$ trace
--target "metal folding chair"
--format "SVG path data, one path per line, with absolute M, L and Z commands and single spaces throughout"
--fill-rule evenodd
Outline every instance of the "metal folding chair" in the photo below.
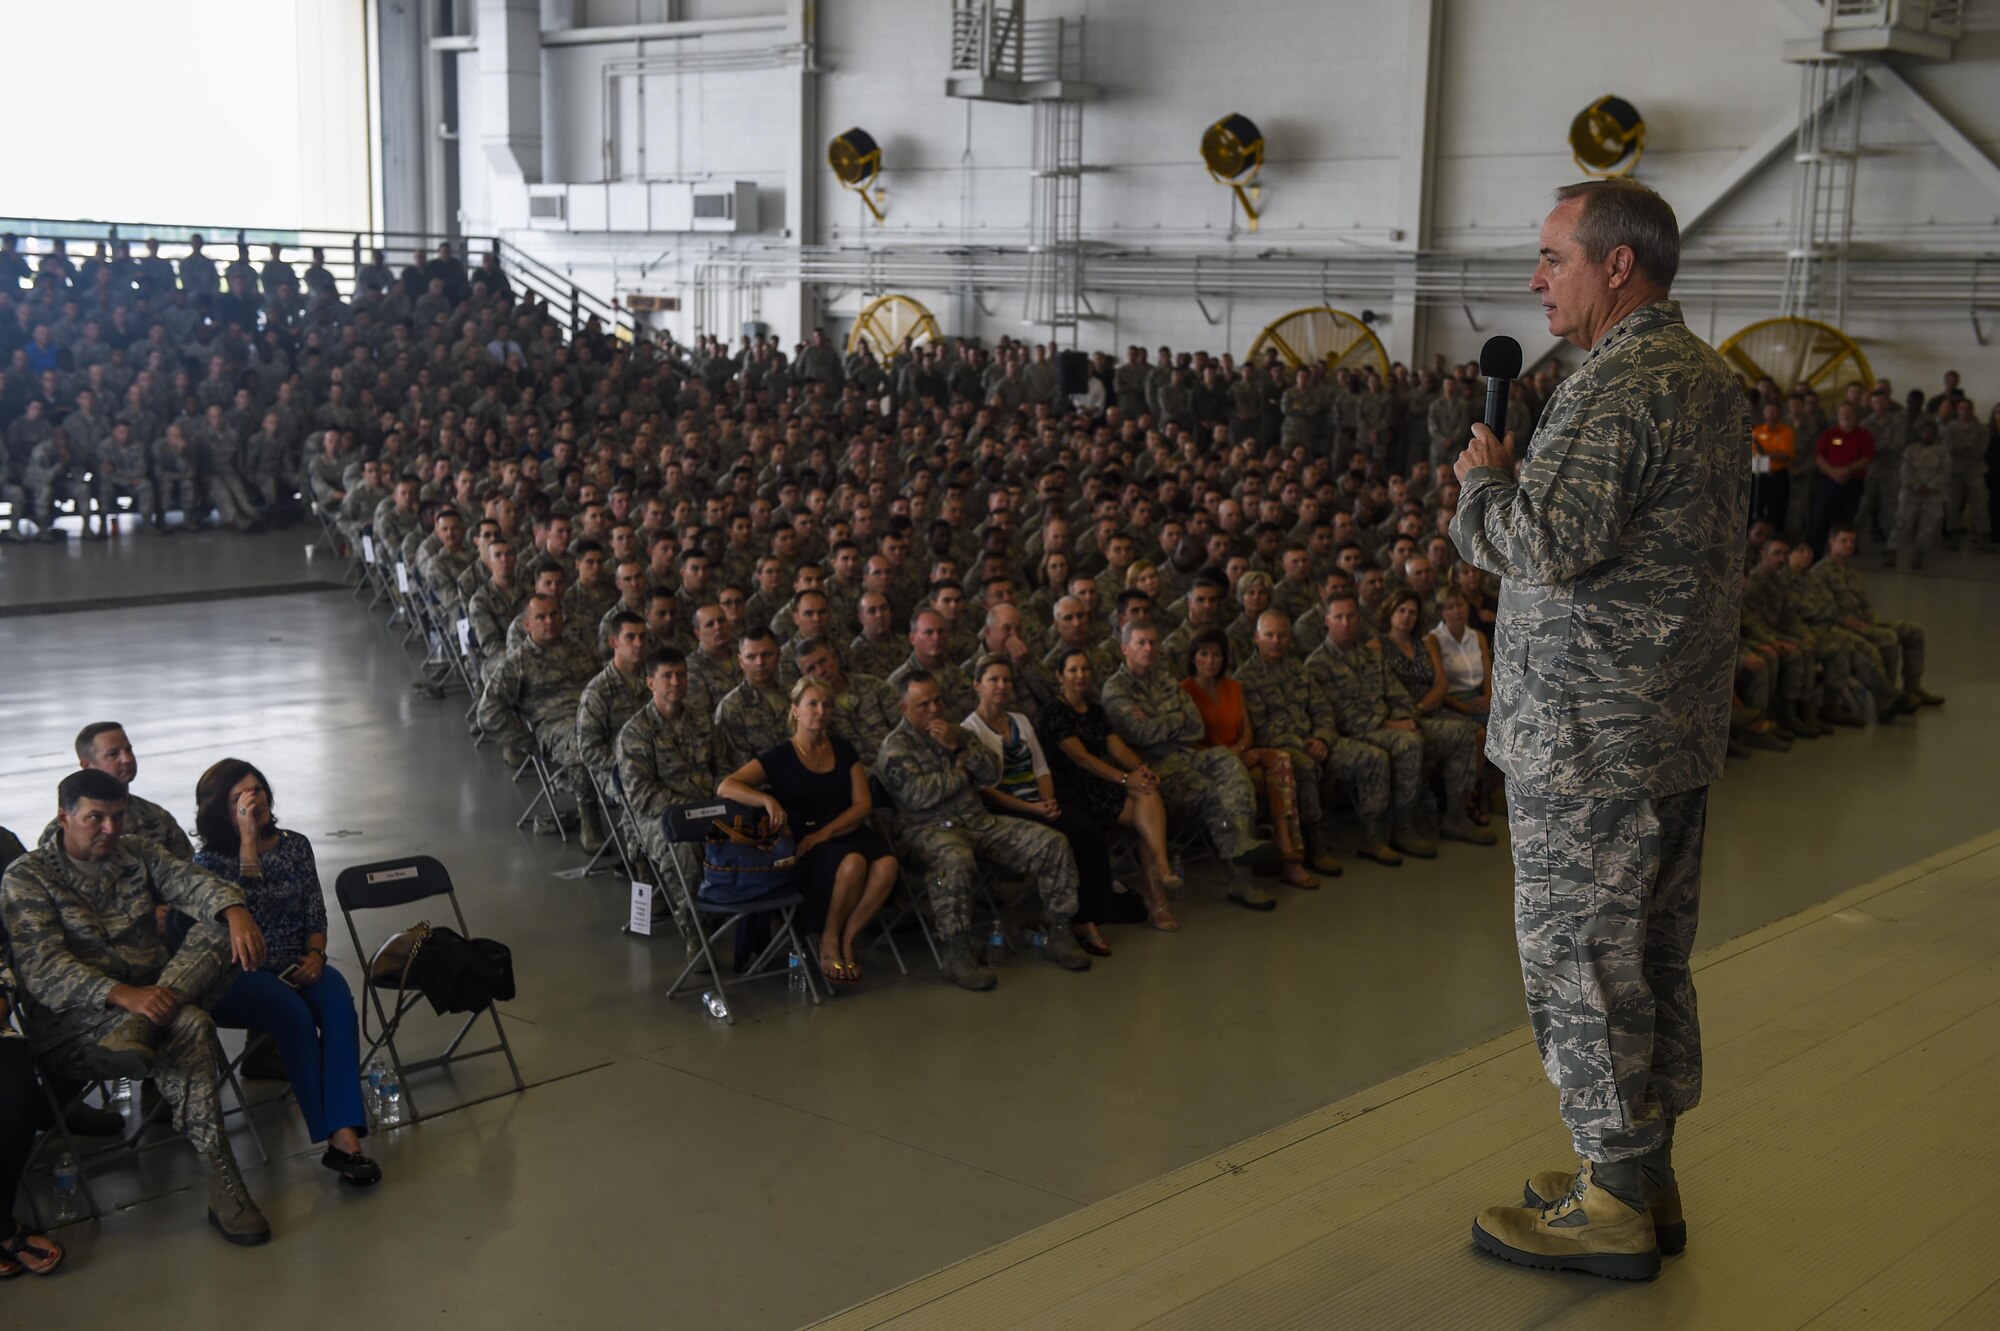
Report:
M 335 896 L 358 957 L 369 958 L 363 976 L 362 1036 L 368 1042 L 362 1056 L 363 1066 L 379 1049 L 388 1051 L 409 1108 L 409 1123 L 421 1118 L 408 1074 L 434 1069 L 498 1053 L 506 1057 L 516 1093 L 526 1089 L 495 1004 L 469 1015 L 440 1054 L 405 1061 L 395 1040 L 404 1017 L 425 998 L 420 990 L 401 988 L 398 979 L 377 976 L 375 963 L 388 939 L 372 950 L 364 946 L 354 917 L 360 912 L 394 909 L 441 896 L 449 904 L 458 933 L 471 936 L 447 871 L 437 859 L 415 855 L 351 867 L 341 872 L 335 883 Z M 482 1015 L 490 1016 L 498 1041 L 493 1045 L 468 1051 L 460 1047 Z M 371 1036 L 368 1027 L 371 1008 L 380 1032 Z M 385 1005 L 384 992 L 391 994 Z
M 523 771 L 532 771 L 538 791 L 515 821 L 517 829 L 526 825 L 535 816 L 536 810 L 546 804 L 560 840 L 566 842 L 567 834 L 554 783 L 554 775 L 544 746 L 537 737 L 533 742 L 523 766 L 515 771 L 517 781 Z
M 736 1020 L 714 945 L 731 936 L 743 920 L 756 915 L 777 915 L 778 923 L 766 945 L 736 978 L 739 982 L 790 975 L 789 953 L 797 953 L 803 959 L 810 957 L 796 928 L 795 915 L 804 902 L 803 894 L 791 890 L 741 902 L 721 903 L 701 899 L 696 882 L 690 882 L 680 856 L 674 856 L 674 876 L 689 918 L 695 922 L 695 951 L 665 993 L 670 1000 L 678 995 L 691 973 L 704 964 L 725 1009 L 725 1020 L 732 1026 Z M 661 817 L 668 843 L 700 844 L 708 838 L 714 820 L 740 814 L 754 816 L 758 811 L 720 799 L 672 807 Z M 811 960 L 804 960 L 801 968 L 814 1005 L 822 1002 Z M 712 929 L 704 916 L 719 920 Z

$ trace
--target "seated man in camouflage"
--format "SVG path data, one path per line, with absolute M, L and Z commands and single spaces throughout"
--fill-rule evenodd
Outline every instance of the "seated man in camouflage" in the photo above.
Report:
M 602 845 L 605 832 L 578 749 L 576 719 L 583 691 L 598 672 L 597 660 L 590 649 L 565 635 L 562 611 L 553 597 L 532 596 L 524 613 L 527 637 L 487 672 L 475 716 L 479 729 L 503 745 L 503 758 L 513 767 L 525 761 L 538 742 L 555 771 L 555 783 L 578 799 L 583 844 L 590 847 Z
M 900 721 L 901 709 L 896 689 L 880 677 L 846 672 L 830 638 L 807 638 L 797 644 L 794 657 L 800 676 L 817 679 L 833 690 L 835 708 L 830 731 L 853 746 L 865 770 L 871 769 L 882 742 Z
M 1306 841 L 1307 864 L 1313 872 L 1337 877 L 1343 869 L 1327 843 L 1322 786 L 1330 782 L 1335 746 L 1342 742 L 1326 723 L 1315 724 L 1312 705 L 1314 688 L 1303 663 L 1292 652 L 1290 617 L 1275 607 L 1258 615 L 1252 653 L 1234 670 L 1256 747 L 1282 750 L 1290 754 L 1300 822 Z
M 785 743 L 789 739 L 791 711 L 789 699 L 779 684 L 779 648 L 774 634 L 765 626 L 747 631 L 738 647 L 741 680 L 717 702 L 714 717 L 718 771 L 733 772 L 773 746 Z
M 874 770 L 895 804 L 897 834 L 904 853 L 925 867 L 927 888 L 939 931 L 944 975 L 962 988 L 987 991 L 998 983 L 993 971 L 979 962 L 972 951 L 971 915 L 977 859 L 990 860 L 1028 875 L 1037 885 L 1044 905 L 1047 956 L 1065 969 L 1081 971 L 1091 966 L 1069 927 L 1078 905 L 1078 871 L 1068 841 L 1052 826 L 988 813 L 976 791 L 998 784 L 998 758 L 983 744 L 970 742 L 957 725 L 944 719 L 942 695 L 937 683 L 921 668 L 904 672 L 900 684 L 902 718 L 882 744 Z
M 208 1219 L 230 1243 L 261 1244 L 270 1238 L 270 1227 L 248 1194 L 223 1127 L 214 1029 L 206 1009 L 219 999 L 236 969 L 255 970 L 265 961 L 265 941 L 237 887 L 165 852 L 150 841 L 122 835 L 127 806 L 125 784 L 100 770 L 82 770 L 64 778 L 58 789 L 57 829 L 41 846 L 11 864 L 0 882 L 0 926 L 9 941 L 36 1050 L 56 1076 L 80 1079 L 151 1078 L 174 1109 L 175 1120 L 210 1169 Z M 196 922 L 171 956 L 156 924 L 156 910 L 169 904 Z
M 1159 630 L 1147 621 L 1128 621 L 1121 630 L 1123 664 L 1103 686 L 1101 701 L 1116 733 L 1158 776 L 1161 797 L 1173 817 L 1199 821 L 1229 868 L 1228 898 L 1248 908 L 1267 912 L 1275 907 L 1275 897 L 1249 879 L 1246 868 L 1253 854 L 1266 844 L 1256 834 L 1254 824 L 1255 794 L 1249 775 L 1238 755 L 1223 747 L 1196 748 L 1207 733 L 1198 709 L 1160 656 Z
M 1831 527 L 1826 553 L 1811 575 L 1831 592 L 1834 620 L 1843 627 L 1877 646 L 1893 680 L 1893 662 L 1900 657 L 1903 710 L 1942 705 L 1944 698 L 1925 690 L 1921 683 L 1925 665 L 1925 637 L 1923 627 L 1907 621 L 1883 619 L 1876 615 L 1864 588 L 1859 570 L 1852 564 L 1857 542 L 1856 529 L 1848 523 Z
M 122 834 L 151 842 L 176 858 L 192 861 L 194 851 L 183 829 L 166 809 L 130 792 L 129 787 L 138 774 L 138 761 L 122 724 L 108 721 L 89 724 L 77 733 L 74 745 L 80 768 L 99 771 L 113 777 L 126 787 L 126 807 Z M 53 820 L 42 830 L 41 841 L 46 843 L 59 827 Z
M 644 677 L 644 664 L 650 639 L 643 618 L 630 612 L 618 610 L 609 620 L 611 659 L 583 690 L 576 715 L 578 755 L 608 813 L 616 807 L 616 795 L 612 783 L 617 763 L 616 740 L 625 724 L 649 701 L 650 693 Z
M 1482 756 L 1478 727 L 1459 718 L 1416 717 L 1413 702 L 1381 651 L 1365 644 L 1359 602 L 1356 596 L 1336 595 L 1326 606 L 1326 639 L 1307 661 L 1307 672 L 1321 691 L 1322 704 L 1343 736 L 1362 741 L 1387 752 L 1391 763 L 1391 805 L 1396 809 L 1389 845 L 1401 854 L 1424 858 L 1436 857 L 1436 847 L 1422 831 L 1425 767 L 1441 771 L 1445 787 L 1441 833 L 1449 838 L 1483 846 L 1496 843 L 1496 833 L 1472 823 L 1465 812 Z
M 645 663 L 649 700 L 617 733 L 617 765 L 623 794 L 638 829 L 642 847 L 657 873 L 668 874 L 676 863 L 690 887 L 698 883 L 700 867 L 692 844 L 668 842 L 661 820 L 668 808 L 711 798 L 717 785 L 712 717 L 704 710 L 688 705 L 690 678 L 685 654 L 669 646 L 655 651 Z M 668 898 L 684 936 L 688 929 L 680 894 L 669 891 Z

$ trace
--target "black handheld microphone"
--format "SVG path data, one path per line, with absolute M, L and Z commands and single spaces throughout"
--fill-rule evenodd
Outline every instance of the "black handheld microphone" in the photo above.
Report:
M 1507 410 L 1513 381 L 1519 377 L 1523 361 L 1523 351 L 1518 341 L 1506 335 L 1497 335 L 1484 342 L 1479 361 L 1480 373 L 1487 377 L 1487 391 L 1483 422 L 1498 438 L 1504 439 Z

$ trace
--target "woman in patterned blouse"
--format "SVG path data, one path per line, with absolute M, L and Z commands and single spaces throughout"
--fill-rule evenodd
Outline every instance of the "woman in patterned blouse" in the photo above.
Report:
M 269 784 L 257 769 L 243 760 L 223 759 L 205 772 L 197 784 L 196 828 L 202 845 L 196 864 L 239 885 L 269 947 L 264 968 L 239 974 L 211 1014 L 216 1025 L 274 1034 L 290 1082 L 313 1141 L 329 1141 L 321 1162 L 352 1186 L 367 1187 L 381 1180 L 381 1168 L 360 1150 L 366 1124 L 358 1079 L 359 1045 L 355 1005 L 345 978 L 326 964 L 326 911 L 311 845 L 302 834 L 277 828 Z

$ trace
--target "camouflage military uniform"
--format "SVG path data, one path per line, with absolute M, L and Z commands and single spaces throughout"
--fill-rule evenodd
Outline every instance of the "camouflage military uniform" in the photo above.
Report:
M 182 1001 L 155 1045 L 157 1061 L 152 1078 L 174 1109 L 176 1126 L 206 1159 L 230 1159 L 217 1093 L 220 1076 L 213 1025 L 207 1012 L 229 982 L 229 937 L 222 913 L 245 902 L 237 887 L 136 837 L 125 836 L 109 860 L 83 868 L 68 859 L 56 837 L 11 864 L 0 884 L 0 919 L 12 950 L 36 1049 L 56 1074 L 80 1080 L 96 1079 L 96 1046 L 131 1015 L 106 1003 L 117 984 L 164 986 Z M 169 903 L 196 922 L 171 955 L 155 924 L 155 906 Z
M 875 772 L 895 804 L 897 834 L 904 854 L 925 866 L 927 890 L 942 938 L 952 942 L 968 935 L 978 859 L 990 860 L 1029 876 L 1039 888 L 1050 931 L 1066 928 L 1078 905 L 1078 874 L 1068 840 L 1053 827 L 1023 819 L 999 816 L 986 811 L 975 791 L 999 783 L 999 759 L 984 745 L 963 737 L 956 755 L 902 720 L 885 738 L 877 756 Z
M 1828 706 L 1825 694 L 1830 690 L 1838 697 L 1851 690 L 1850 668 L 1843 653 L 1838 665 L 1833 663 L 1819 636 L 1805 623 L 1795 603 L 1784 576 L 1789 570 L 1770 575 L 1760 570 L 1752 573 L 1742 596 L 1746 622 L 1753 620 L 1769 635 L 1798 645 L 1800 684 L 1799 702 L 1810 715 L 1817 716 Z
M 133 510 L 141 519 L 152 519 L 157 509 L 155 490 L 150 474 L 150 457 L 144 444 L 132 436 L 122 446 L 113 438 L 106 441 L 96 476 L 100 509 L 107 514 L 115 511 L 116 499 L 122 494 L 133 498 Z
M 1290 755 L 1300 820 L 1309 835 L 1324 825 L 1324 802 L 1322 796 L 1323 766 L 1305 752 L 1305 744 L 1316 737 L 1325 740 L 1314 723 L 1312 703 L 1313 686 L 1304 665 L 1290 654 L 1274 665 L 1252 650 L 1234 672 L 1257 747 L 1283 750 Z
M 188 837 L 171 813 L 161 806 L 128 791 L 126 816 L 122 835 L 137 838 L 151 843 L 177 859 L 193 861 L 194 850 Z M 53 819 L 41 830 L 40 841 L 44 844 L 58 832 L 58 823 Z
M 1940 440 L 1946 447 L 1951 460 L 1951 473 L 1946 495 L 1945 528 L 1954 541 L 1968 527 L 1982 544 L 1991 540 L 1991 515 L 1983 482 L 1987 427 L 1984 421 L 1953 419 L 1940 428 Z
M 1193 748 L 1205 738 L 1206 730 L 1195 704 L 1166 665 L 1157 662 L 1143 681 L 1122 665 L 1103 686 L 1101 701 L 1118 735 L 1150 766 L 1159 779 L 1161 797 L 1174 817 L 1199 820 L 1224 860 L 1233 860 L 1250 848 L 1255 807 L 1254 787 L 1240 757 L 1224 747 Z
M 1100 690 L 1105 682 L 1123 666 L 1116 643 L 1106 637 L 1083 648 L 1089 660 L 1095 685 Z M 1043 665 L 1056 677 L 1060 677 L 1062 659 L 1076 649 L 1058 639 L 1043 657 Z
M 716 705 L 743 680 L 740 665 L 734 656 L 718 657 L 698 648 L 686 653 L 689 678 L 687 705 L 691 708 L 697 707 L 713 718 Z
M 909 654 L 907 642 L 892 635 L 878 641 L 870 639 L 864 634 L 856 634 L 842 654 L 842 663 L 849 672 L 867 674 L 885 679 L 902 665 Z
M 616 743 L 617 767 L 622 795 L 636 825 L 644 851 L 658 872 L 664 873 L 677 864 L 691 890 L 698 884 L 699 864 L 693 845 L 668 842 L 661 816 L 671 807 L 698 801 L 713 795 L 717 784 L 713 724 L 707 712 L 687 705 L 679 721 L 670 721 L 649 701 L 619 730 Z M 680 894 L 668 893 L 677 923 L 686 931 Z
M 1447 812 L 1463 808 L 1479 772 L 1480 753 L 1476 728 L 1456 717 L 1416 717 L 1411 697 L 1380 650 L 1359 645 L 1344 652 L 1329 638 L 1310 657 L 1305 667 L 1341 735 L 1367 743 L 1389 754 L 1391 777 L 1390 801 L 1398 810 L 1398 818 L 1414 824 L 1424 791 L 1423 773 L 1427 765 L 1441 774 L 1445 785 Z M 1385 723 L 1393 720 L 1416 721 L 1415 731 L 1388 728 Z
M 604 667 L 583 690 L 576 715 L 577 743 L 579 755 L 589 772 L 601 775 L 611 773 L 617 761 L 616 745 L 618 735 L 627 722 L 652 699 L 643 671 L 627 677 L 612 663 Z
M 1868 415 L 1859 422 L 1874 438 L 1876 453 L 1863 477 L 1864 486 L 1854 523 L 1862 533 L 1891 534 L 1895 526 L 1902 468 L 1902 458 L 1909 437 L 1905 414 L 1892 408 L 1887 416 Z
M 1946 496 L 1950 493 L 1952 460 L 1948 447 L 1941 442 L 1917 443 L 1906 447 L 1901 463 L 1895 515 L 1887 549 L 1893 553 L 1907 549 L 1919 557 L 1926 555 L 1940 542 L 1946 515 Z
M 1720 775 L 1727 746 L 1741 594 L 1741 535 L 1748 523 L 1750 422 L 1745 398 L 1726 364 L 1687 329 L 1675 302 L 1639 308 L 1604 335 L 1551 396 L 1516 477 L 1491 466 L 1470 471 L 1450 536 L 1471 563 L 1503 577 L 1496 636 L 1489 754 L 1507 775 L 1516 872 L 1516 925 L 1531 1023 L 1579 1155 L 1597 1162 L 1639 1158 L 1661 1145 L 1668 1123 L 1700 1099 L 1701 1058 L 1688 956 L 1695 930 L 1707 786 Z
M 898 691 L 883 679 L 872 675 L 849 673 L 846 677 L 847 688 L 835 694 L 831 733 L 849 742 L 865 767 L 870 767 L 883 741 L 901 719 Z
M 887 682 L 900 696 L 902 681 L 907 674 L 916 669 L 927 669 L 939 688 L 944 714 L 947 718 L 962 717 L 975 709 L 977 705 L 976 693 L 965 671 L 955 662 L 947 658 L 935 668 L 922 667 L 913 651 L 887 677 Z
M 775 684 L 760 689 L 746 678 L 741 680 L 717 702 L 714 716 L 716 760 L 719 775 L 726 776 L 751 761 L 768 748 L 787 741 L 790 735 L 790 702 Z
M 1840 688 L 1852 694 L 1856 685 L 1873 697 L 1878 711 L 1891 705 L 1898 693 L 1892 682 L 1893 662 L 1885 664 L 1883 653 L 1874 642 L 1839 623 L 1831 587 L 1824 580 L 1786 568 L 1780 575 L 1791 603 L 1814 634 L 1828 672 L 1829 688 Z M 1853 701 L 1858 711 L 1861 698 L 1856 694 Z
M 545 648 L 528 638 L 502 656 L 487 674 L 474 719 L 483 732 L 502 744 L 528 750 L 538 741 L 558 771 L 557 781 L 573 794 L 585 795 L 591 788 L 578 748 L 576 720 L 581 694 L 597 673 L 596 657 L 566 637 Z
M 1430 405 L 1427 415 L 1427 428 L 1429 439 L 1429 456 L 1434 468 L 1441 471 L 1452 464 L 1460 447 L 1470 438 L 1470 427 L 1476 418 L 1472 404 L 1462 391 L 1461 397 L 1449 398 L 1441 393 Z
M 1821 582 L 1831 592 L 1835 619 L 1856 619 L 1866 626 L 1858 633 L 1873 643 L 1881 654 L 1892 683 L 1895 677 L 1894 660 L 1901 659 L 1901 687 L 1907 692 L 1920 692 L 1926 660 L 1925 634 L 1922 627 L 1911 622 L 1880 619 L 1875 615 L 1862 583 L 1861 573 L 1851 563 L 1841 564 L 1824 557 L 1811 569 L 1811 576 Z
M 519 583 L 504 587 L 489 578 L 469 599 L 466 605 L 466 614 L 482 667 L 490 670 L 507 651 L 507 631 L 521 613 L 530 593 L 529 589 Z

